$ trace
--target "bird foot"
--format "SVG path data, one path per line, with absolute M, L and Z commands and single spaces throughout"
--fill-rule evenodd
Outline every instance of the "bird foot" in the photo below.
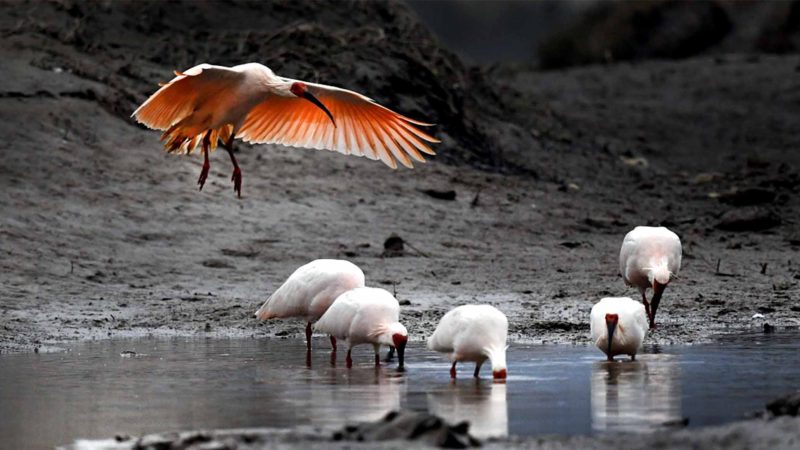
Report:
M 241 197 L 242 178 L 242 174 L 240 169 L 237 165 L 234 169 L 231 180 L 234 184 L 234 191 L 237 193 L 238 197 Z
M 207 160 L 203 165 L 198 181 L 199 189 L 201 192 L 203 188 L 208 176 L 210 168 L 210 165 Z

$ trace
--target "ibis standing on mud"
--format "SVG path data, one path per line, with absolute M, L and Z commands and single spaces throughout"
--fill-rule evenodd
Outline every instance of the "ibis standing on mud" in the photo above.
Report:
M 294 147 L 334 150 L 344 154 L 379 159 L 394 169 L 398 162 L 407 167 L 412 168 L 412 161 L 425 162 L 422 153 L 434 155 L 428 143 L 440 142 L 417 127 L 432 125 L 411 119 L 388 109 L 359 93 L 331 86 L 304 82 L 276 75 L 267 67 L 256 62 L 232 67 L 201 64 L 182 72 L 176 72 L 176 77 L 164 85 L 139 107 L 132 115 L 136 120 L 150 128 L 164 131 L 161 137 L 168 152 L 189 154 L 200 144 L 205 161 L 198 182 L 201 190 L 210 170 L 209 154 L 220 141 L 230 156 L 234 169 L 232 177 L 235 192 L 241 197 L 242 174 L 234 154 L 233 140 L 238 137 L 246 142 L 277 144 Z
M 620 271 L 624 281 L 627 285 L 639 288 L 649 322 L 650 328 L 655 328 L 655 317 L 663 293 L 668 283 L 677 275 L 681 265 L 682 248 L 680 239 L 675 233 L 664 227 L 656 227 L 638 226 L 625 236 L 620 252 Z M 653 291 L 652 299 L 648 302 L 646 291 L 652 287 Z
M 399 322 L 399 303 L 393 295 L 387 291 L 379 288 L 360 287 L 346 292 L 338 297 L 323 316 L 315 323 L 315 329 L 345 341 L 348 348 L 346 363 L 348 368 L 352 367 L 351 349 L 355 346 L 361 344 L 372 344 L 375 351 L 375 365 L 380 366 L 379 350 L 381 345 L 391 346 L 395 347 L 398 355 L 399 368 L 404 369 L 404 353 L 408 337 L 407 329 Z
M 448 353 L 452 364 L 450 371 L 451 378 L 456 378 L 456 363 L 462 361 L 471 361 L 476 363 L 474 377 L 478 379 L 481 366 L 488 358 L 492 365 L 493 379 L 505 379 L 507 375 L 506 358 L 508 320 L 502 312 L 490 305 L 463 305 L 453 309 L 443 316 L 433 334 L 429 337 L 427 344 L 429 349 L 437 352 Z
M 311 350 L 312 323 L 317 321 L 323 315 L 338 296 L 345 292 L 365 285 L 365 277 L 361 269 L 349 261 L 343 260 L 319 259 L 302 266 L 295 271 L 290 276 L 265 302 L 256 312 L 255 316 L 262 321 L 275 318 L 303 317 L 307 323 L 306 328 L 307 352 Z M 336 350 L 336 338 L 331 335 L 331 342 L 334 353 Z

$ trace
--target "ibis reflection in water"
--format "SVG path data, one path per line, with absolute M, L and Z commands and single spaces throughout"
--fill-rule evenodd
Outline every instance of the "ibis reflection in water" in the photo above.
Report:
M 599 361 L 592 366 L 591 392 L 592 429 L 596 431 L 622 431 L 637 432 L 646 431 L 681 419 L 681 407 L 680 368 L 677 355 L 657 354 L 638 361 L 611 362 Z
M 446 389 L 433 391 L 427 394 L 427 403 L 429 412 L 440 416 L 450 423 L 454 424 L 464 421 L 470 422 L 470 434 L 478 438 L 503 437 L 508 436 L 508 423 L 507 386 L 503 383 L 493 383 L 482 380 L 470 380 L 465 383 L 451 383 Z

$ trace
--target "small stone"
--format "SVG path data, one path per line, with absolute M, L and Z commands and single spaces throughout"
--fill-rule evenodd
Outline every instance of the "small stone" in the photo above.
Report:
M 383 257 L 399 257 L 404 255 L 404 240 L 399 236 L 393 233 L 390 237 L 385 240 L 384 244 L 384 248 Z

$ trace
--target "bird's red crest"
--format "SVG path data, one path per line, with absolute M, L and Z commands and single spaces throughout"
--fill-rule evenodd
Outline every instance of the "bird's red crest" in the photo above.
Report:
M 306 91 L 308 87 L 304 84 L 306 83 L 298 82 L 293 82 L 290 88 L 290 91 L 295 95 L 301 98 Z
M 605 318 L 606 323 L 617 323 L 618 321 L 618 315 L 616 314 L 607 314 L 606 313 Z

